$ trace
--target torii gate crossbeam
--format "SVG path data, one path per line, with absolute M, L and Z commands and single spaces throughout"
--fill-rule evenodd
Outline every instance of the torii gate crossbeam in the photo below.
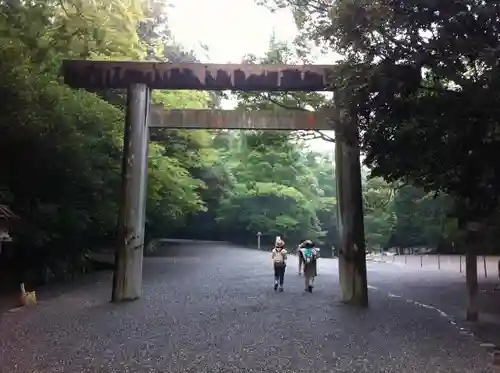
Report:
M 276 112 L 270 111 L 215 110 L 207 109 L 173 109 L 165 110 L 164 105 L 151 105 L 149 127 L 155 127 L 185 129 L 223 129 L 246 130 L 254 129 L 259 130 L 333 130 L 333 123 L 331 117 L 331 111 L 325 110 L 318 112 L 314 112 L 294 110 L 280 111 Z
M 138 299 L 142 292 L 142 269 L 147 181 L 147 154 L 150 123 L 165 127 L 196 128 L 251 128 L 296 130 L 301 129 L 332 129 L 331 123 L 335 122 L 338 225 L 341 241 L 339 252 L 339 276 L 342 301 L 362 306 L 368 306 L 365 246 L 363 220 L 360 168 L 357 121 L 346 122 L 346 111 L 339 105 L 331 110 L 331 116 L 320 113 L 287 113 L 280 120 L 276 114 L 237 113 L 207 111 L 199 113 L 171 111 L 159 114 L 158 108 L 151 107 L 151 89 L 175 90 L 180 89 L 219 91 L 224 90 L 263 91 L 336 91 L 330 84 L 334 66 L 312 65 L 272 65 L 230 64 L 224 65 L 197 63 L 176 64 L 153 62 L 64 60 L 62 67 L 65 83 L 75 88 L 106 89 L 115 88 L 128 89 L 124 149 L 122 188 L 119 221 L 119 241 L 116 248 L 112 301 Z

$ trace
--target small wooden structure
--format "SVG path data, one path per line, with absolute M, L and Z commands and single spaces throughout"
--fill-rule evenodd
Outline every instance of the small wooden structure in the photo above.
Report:
M 10 236 L 10 232 L 11 224 L 13 221 L 18 219 L 18 216 L 14 214 L 8 206 L 0 204 L 0 255 L 2 251 L 2 244 L 5 242 L 12 242 L 12 237 Z

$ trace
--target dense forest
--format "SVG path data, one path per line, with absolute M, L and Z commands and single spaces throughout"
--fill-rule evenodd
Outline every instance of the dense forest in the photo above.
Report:
M 168 28 L 168 8 L 162 0 L 148 2 L 148 9 L 142 0 L 59 1 L 0 1 L 0 96 L 0 204 L 8 205 L 19 217 L 12 226 L 13 243 L 4 244 L 0 257 L 1 287 L 7 287 L 21 280 L 40 283 L 68 278 L 89 271 L 88 253 L 115 245 L 121 170 L 125 95 L 122 91 L 90 92 L 68 88 L 58 73 L 63 58 L 155 60 L 177 62 L 198 60 L 194 54 L 176 43 Z M 461 250 L 459 227 L 463 211 L 488 221 L 484 233 L 490 243 L 499 240 L 495 198 L 499 187 L 492 151 L 497 144 L 498 94 L 481 91 L 482 78 L 498 83 L 486 67 L 473 79 L 460 71 L 453 79 L 441 76 L 450 70 L 429 70 L 424 93 L 405 81 L 398 86 L 405 94 L 369 100 L 368 83 L 354 80 L 358 70 L 373 78 L 388 71 L 369 70 L 371 61 L 363 61 L 372 49 L 389 60 L 406 49 L 385 50 L 366 36 L 378 26 L 368 22 L 358 34 L 349 34 L 352 8 L 339 6 L 333 14 L 322 13 L 320 0 L 317 4 L 320 18 L 313 17 L 311 7 L 284 3 L 293 8 L 302 34 L 292 46 L 271 38 L 266 56 L 245 56 L 245 63 L 288 63 L 308 61 L 308 39 L 341 51 L 347 59 L 338 63 L 347 86 L 368 105 L 358 105 L 362 126 L 362 148 L 364 156 L 363 183 L 366 241 L 368 250 L 423 246 L 445 251 Z M 262 232 L 265 246 L 277 234 L 284 234 L 288 242 L 295 243 L 304 238 L 312 238 L 325 247 L 336 246 L 336 193 L 333 156 L 334 139 L 325 133 L 288 132 L 177 130 L 155 129 L 151 131 L 147 211 L 147 242 L 162 237 L 226 240 L 255 246 L 257 232 Z M 235 93 L 238 106 L 253 110 L 314 109 L 330 105 L 328 96 L 315 93 L 291 94 L 277 93 L 267 94 Z M 219 108 L 224 96 L 212 92 L 154 91 L 153 101 L 169 108 Z M 401 17 L 384 24 L 387 9 L 366 7 L 360 14 L 376 13 L 388 36 L 393 29 L 413 28 Z M 450 93 L 443 83 L 460 79 L 468 96 Z M 333 36 L 323 29 L 322 17 L 330 17 L 339 26 Z M 331 152 L 317 151 L 311 138 L 331 141 Z M 403 57 L 412 62 L 426 52 L 416 48 Z M 480 246 L 483 251 L 496 251 L 494 244 Z M 482 130 L 478 134 L 465 130 L 473 125 Z M 439 32 L 436 39 L 458 37 Z M 463 13 L 450 6 L 447 12 Z M 480 99 L 489 102 L 480 108 Z M 386 110 L 388 100 L 393 110 Z M 369 109 L 372 115 L 361 116 Z

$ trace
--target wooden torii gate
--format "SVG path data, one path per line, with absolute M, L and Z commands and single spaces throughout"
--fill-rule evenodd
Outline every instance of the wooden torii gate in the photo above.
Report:
M 287 111 L 273 112 L 254 112 L 211 110 L 165 110 L 151 103 L 151 89 L 178 90 L 204 90 L 211 91 L 230 90 L 253 91 L 335 91 L 328 83 L 334 66 L 308 65 L 255 65 L 187 63 L 179 64 L 151 62 L 64 60 L 62 67 L 65 83 L 74 88 L 99 89 L 128 89 L 124 147 L 122 190 L 119 219 L 119 240 L 116 248 L 112 300 L 117 301 L 138 299 L 142 292 L 142 268 L 144 241 L 149 127 L 290 130 L 334 130 L 336 141 L 335 151 L 336 165 L 338 220 L 341 245 L 339 252 L 339 276 L 342 302 L 368 307 L 368 300 L 360 167 L 357 123 L 346 121 L 345 111 L 339 106 L 322 112 Z

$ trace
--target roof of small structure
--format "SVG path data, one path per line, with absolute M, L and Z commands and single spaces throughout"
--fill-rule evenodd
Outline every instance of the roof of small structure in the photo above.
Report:
M 12 211 L 8 206 L 0 204 L 0 219 L 8 220 L 17 219 L 18 217 L 17 215 L 12 212 Z

